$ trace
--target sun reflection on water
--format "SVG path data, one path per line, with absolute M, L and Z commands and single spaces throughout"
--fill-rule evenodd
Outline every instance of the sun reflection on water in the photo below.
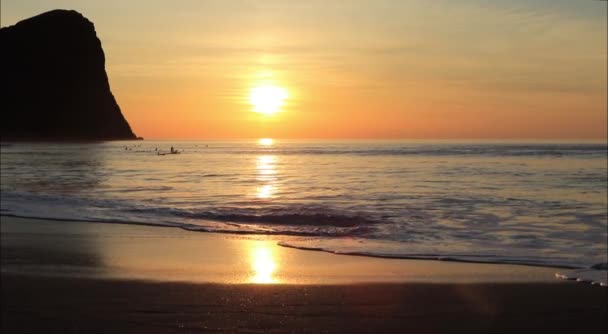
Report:
M 256 197 L 262 199 L 267 199 L 272 198 L 275 192 L 275 188 L 271 185 L 264 185 L 257 188 Z
M 273 198 L 277 190 L 276 187 L 277 172 L 276 167 L 276 156 L 268 155 L 263 155 L 256 158 L 256 166 L 257 174 L 256 179 L 261 182 L 256 188 L 255 197 L 259 199 L 268 199 Z
M 255 246 L 251 251 L 251 263 L 253 274 L 250 279 L 251 283 L 261 284 L 265 284 L 278 283 L 279 281 L 275 278 L 273 276 L 277 268 L 276 260 L 275 259 L 271 248 L 264 246 Z
M 274 140 L 271 138 L 261 138 L 258 140 L 258 144 L 262 146 L 272 146 L 274 144 Z
M 270 176 L 276 174 L 276 170 L 275 165 L 276 158 L 274 156 L 264 155 L 257 158 L 256 168 L 259 176 L 261 176 L 258 180 L 272 181 L 273 178 L 265 176 Z

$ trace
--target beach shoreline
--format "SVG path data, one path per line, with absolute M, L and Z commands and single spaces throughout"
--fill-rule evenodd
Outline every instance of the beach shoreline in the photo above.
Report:
M 241 284 L 246 283 L 320 284 L 382 283 L 552 283 L 559 281 L 554 275 L 560 268 L 521 265 L 476 263 L 445 261 L 383 258 L 335 254 L 327 252 L 303 250 L 279 245 L 279 240 L 296 239 L 290 236 L 244 235 L 193 232 L 172 227 L 120 224 L 114 224 L 32 219 L 0 216 L 2 243 L 2 271 L 7 273 L 34 275 L 147 280 L 156 281 Z
M 519 332 L 523 333 L 588 331 L 601 333 L 605 331 L 607 289 L 554 278 L 555 268 L 417 260 L 389 259 L 334 254 L 280 247 L 274 238 L 266 236 L 242 236 L 190 232 L 180 229 L 134 225 L 100 224 L 36 220 L 1 216 L 2 256 L 2 332 L 112 333 L 271 332 L 309 333 L 422 332 Z

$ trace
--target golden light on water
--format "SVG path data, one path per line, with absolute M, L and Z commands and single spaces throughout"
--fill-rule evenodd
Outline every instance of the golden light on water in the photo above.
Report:
M 278 283 L 278 280 L 275 278 L 273 276 L 277 268 L 277 264 L 275 259 L 271 248 L 259 245 L 261 246 L 255 246 L 251 251 L 251 263 L 253 274 L 254 275 L 250 278 L 250 282 L 258 284 L 265 284 Z
M 256 197 L 260 199 L 267 199 L 272 198 L 275 192 L 275 188 L 271 185 L 264 185 L 257 188 L 257 190 Z
M 256 190 L 255 197 L 259 199 L 268 199 L 273 198 L 276 191 L 275 183 L 277 171 L 275 166 L 276 162 L 276 156 L 270 155 L 264 155 L 257 157 L 256 163 L 257 175 L 256 179 L 262 183 L 261 185 L 257 186 Z
M 271 85 L 265 85 L 263 86 L 259 86 L 252 89 L 249 96 L 249 101 L 253 107 L 253 111 L 261 114 L 270 115 L 279 112 L 284 104 L 284 102 L 288 97 L 288 93 L 286 89 L 282 87 Z
M 271 138 L 261 138 L 258 140 L 258 144 L 262 146 L 270 146 L 274 144 L 274 140 Z
M 276 161 L 276 157 L 272 155 L 265 155 L 257 157 L 256 168 L 259 176 L 265 176 L 272 175 L 276 174 L 276 170 L 275 165 Z M 257 178 L 264 181 L 271 181 L 272 179 L 267 177 Z

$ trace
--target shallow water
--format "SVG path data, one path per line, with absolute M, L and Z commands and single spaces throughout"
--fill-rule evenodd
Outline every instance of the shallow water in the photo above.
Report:
M 365 141 L 275 141 L 267 146 L 257 141 L 140 141 L 133 142 L 79 143 L 3 143 L 1 150 L 1 212 L 6 215 L 93 221 L 114 221 L 176 226 L 191 230 L 239 233 L 259 233 L 302 236 L 282 243 L 287 246 L 363 255 L 581 267 L 607 262 L 607 147 L 605 143 L 518 143 Z M 162 155 L 172 146 L 182 154 Z

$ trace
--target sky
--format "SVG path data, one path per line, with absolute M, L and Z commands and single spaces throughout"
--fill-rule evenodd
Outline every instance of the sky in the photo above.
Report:
M 93 22 L 104 49 L 111 89 L 135 133 L 146 138 L 259 138 L 490 139 L 605 139 L 607 135 L 607 1 L 546 0 L 528 1 L 435 0 L 355 1 L 201 1 L 189 0 L 167 1 L 97 1 L 1 0 L 1 27 L 52 9 L 75 9 Z M 276 114 L 259 113 L 260 105 L 252 105 L 251 92 L 269 86 L 283 91 L 285 96 Z

